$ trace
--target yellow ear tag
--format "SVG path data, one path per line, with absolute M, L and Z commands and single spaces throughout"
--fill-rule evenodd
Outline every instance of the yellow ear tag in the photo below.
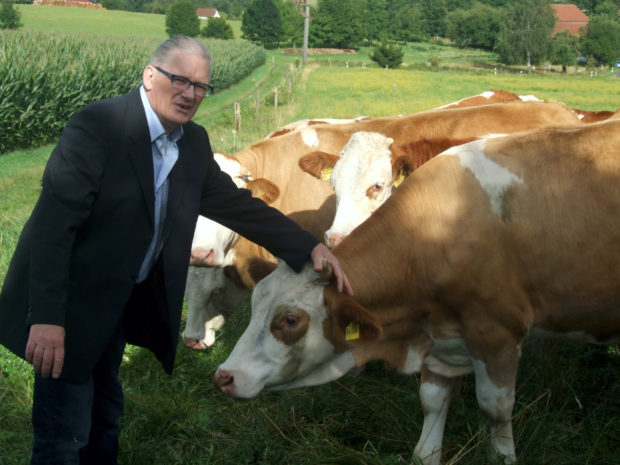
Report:
M 359 339 L 360 335 L 360 331 L 359 324 L 356 322 L 351 322 L 346 328 L 346 338 L 345 336 L 346 341 L 355 340 L 355 339 Z
M 329 181 L 330 180 L 333 169 L 331 168 L 326 168 L 321 170 L 321 179 L 325 181 Z
M 401 172 L 399 176 L 395 179 L 394 184 L 393 182 L 394 187 L 398 187 L 404 180 L 405 179 L 405 175 Z

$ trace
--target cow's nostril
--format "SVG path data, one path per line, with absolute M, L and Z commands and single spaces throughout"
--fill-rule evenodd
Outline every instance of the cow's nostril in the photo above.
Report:
M 229 393 L 232 389 L 234 382 L 234 378 L 232 374 L 225 370 L 219 370 L 215 376 L 215 383 L 217 387 L 225 393 Z

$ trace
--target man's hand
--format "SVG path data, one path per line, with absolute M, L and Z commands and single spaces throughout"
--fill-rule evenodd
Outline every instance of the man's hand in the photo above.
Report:
M 343 288 L 348 295 L 353 296 L 353 290 L 343 270 L 342 269 L 338 260 L 324 244 L 318 243 L 312 250 L 310 255 L 313 262 L 314 270 L 318 272 L 322 270 L 323 266 L 323 260 L 326 260 L 331 266 L 337 281 L 337 288 L 339 292 L 343 292 Z
M 64 346 L 65 334 L 65 330 L 62 326 L 41 324 L 35 324 L 30 327 L 30 331 L 25 354 L 27 361 L 33 365 L 35 373 L 40 373 L 43 377 L 47 377 L 58 378 L 61 373 L 63 365 L 65 352 Z

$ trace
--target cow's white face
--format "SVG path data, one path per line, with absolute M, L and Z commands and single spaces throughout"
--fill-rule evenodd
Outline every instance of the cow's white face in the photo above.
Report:
M 205 217 L 199 215 L 195 228 L 192 246 L 191 264 L 195 266 L 223 266 L 227 265 L 227 254 L 238 238 L 237 234 L 228 228 Z
M 225 393 L 238 398 L 251 398 L 257 396 L 263 389 L 279 390 L 325 383 L 340 377 L 353 367 L 353 359 L 349 351 L 336 352 L 335 347 L 325 334 L 328 318 L 323 300 L 323 291 L 325 286 L 311 266 L 307 265 L 301 273 L 297 274 L 281 261 L 277 269 L 257 284 L 252 296 L 252 315 L 250 323 L 226 361 L 219 367 L 215 376 L 216 385 Z
M 353 134 L 343 149 L 331 175 L 331 182 L 336 194 L 337 202 L 337 209 L 333 223 L 325 235 L 327 245 L 331 247 L 335 246 L 355 228 L 369 217 L 390 196 L 393 186 L 393 172 L 390 148 L 393 140 L 378 133 L 370 132 L 359 132 Z
M 215 343 L 216 331 L 220 329 L 234 309 L 238 307 L 247 295 L 236 283 L 225 277 L 223 267 L 201 267 L 189 266 L 185 294 L 188 310 L 186 324 L 182 337 L 187 347 L 194 349 L 207 349 Z

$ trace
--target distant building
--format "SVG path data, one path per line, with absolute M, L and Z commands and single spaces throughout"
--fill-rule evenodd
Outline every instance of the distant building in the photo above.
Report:
M 551 7 L 554 9 L 557 21 L 553 31 L 553 37 L 559 32 L 563 30 L 568 30 L 571 35 L 580 35 L 580 29 L 586 27 L 589 17 L 574 4 L 551 4 Z
M 199 8 L 196 10 L 196 14 L 199 19 L 202 19 L 217 18 L 221 17 L 217 9 L 211 8 Z
M 76 7 L 96 9 L 104 9 L 99 2 L 99 0 L 95 1 L 87 0 L 34 0 L 32 5 L 48 5 L 59 6 Z

